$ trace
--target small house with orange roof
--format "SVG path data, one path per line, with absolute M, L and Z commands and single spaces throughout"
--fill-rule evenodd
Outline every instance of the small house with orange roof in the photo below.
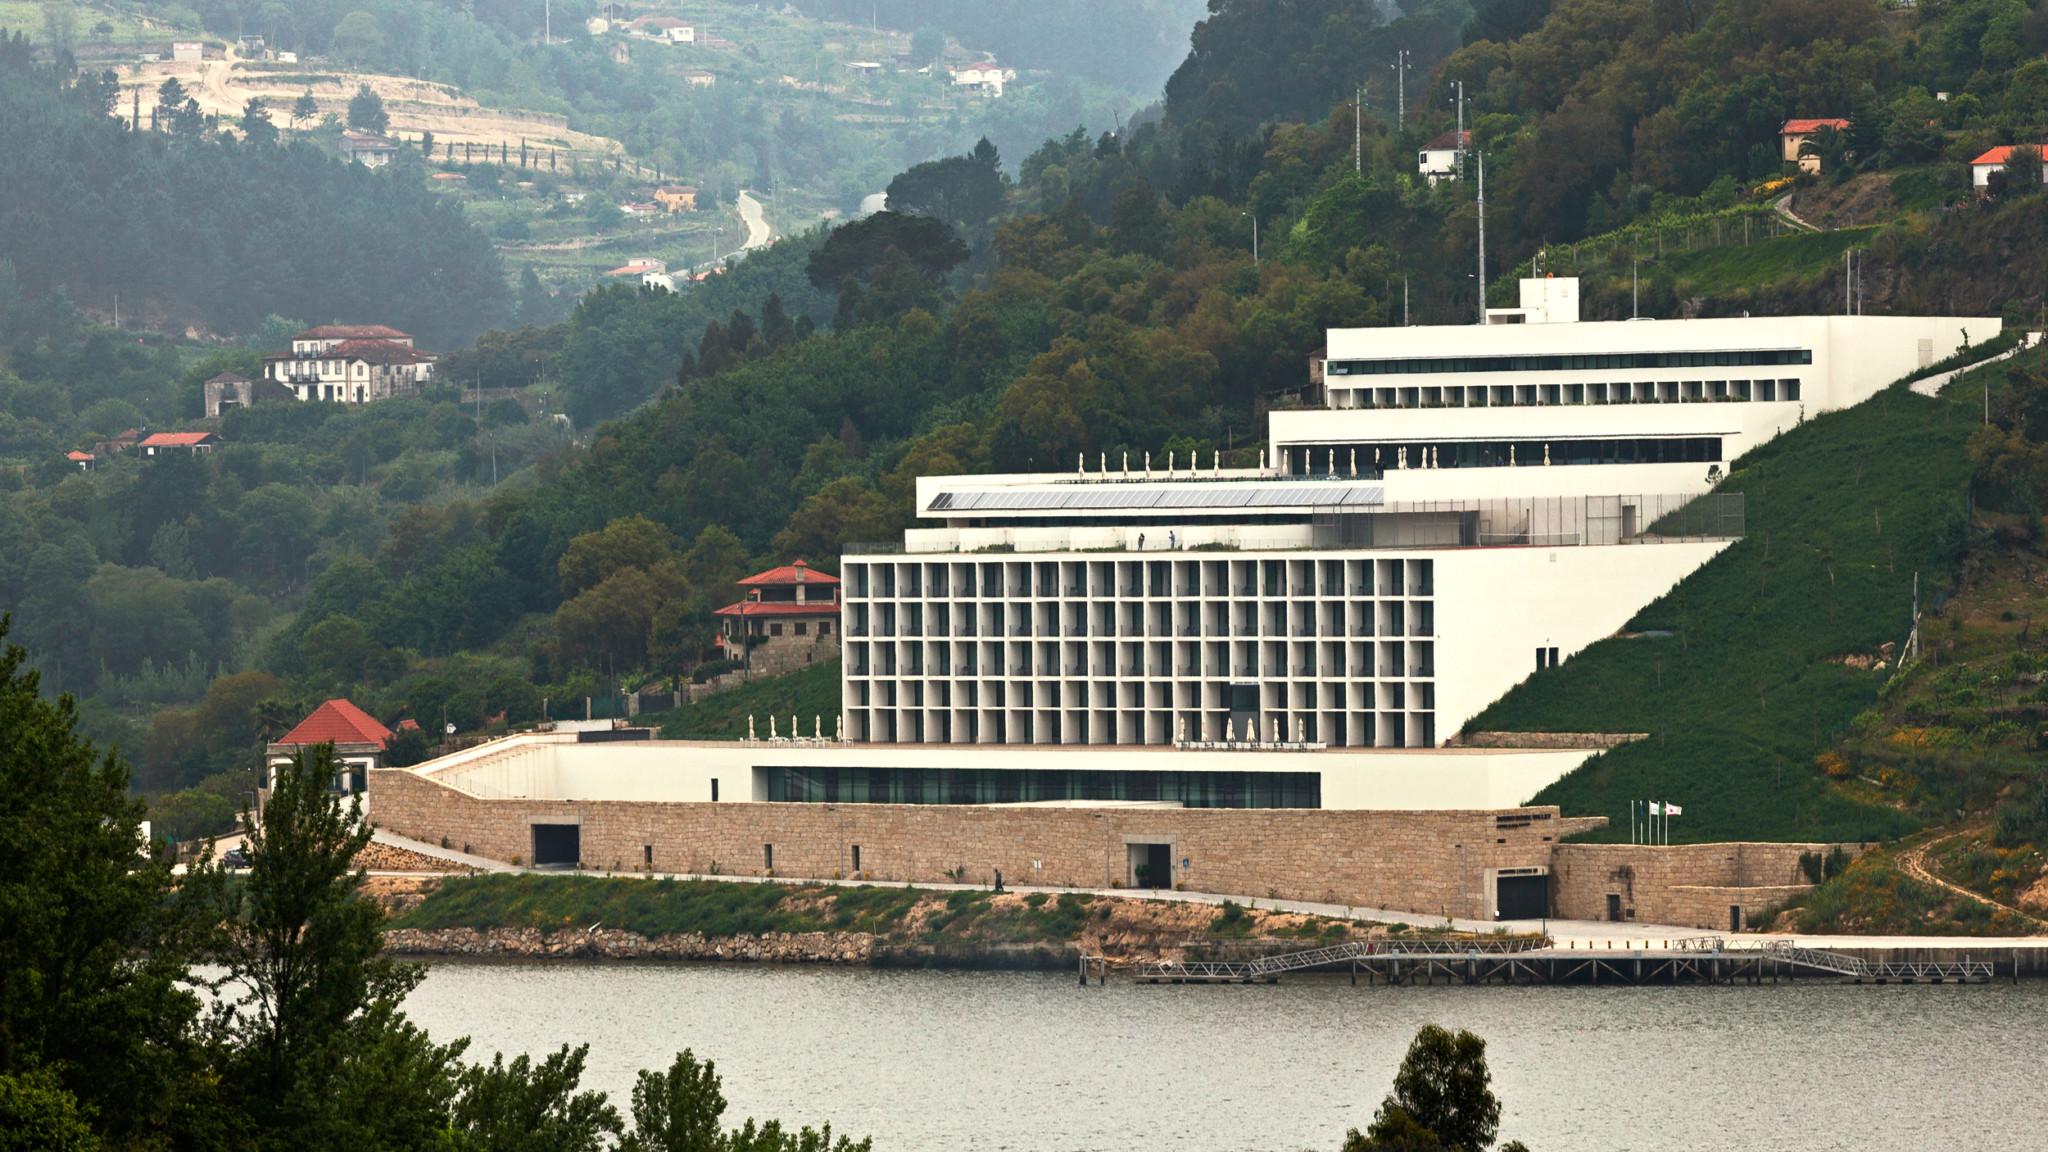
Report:
M 2048 146 L 2032 145 L 2001 145 L 1988 150 L 1971 161 L 1972 187 L 1980 193 L 1989 192 L 1994 175 L 2006 172 L 2015 152 L 2031 148 L 2041 165 L 2040 180 L 2048 183 Z
M 140 441 L 139 447 L 143 456 L 152 458 L 176 454 L 201 455 L 211 453 L 221 441 L 216 433 L 202 432 L 163 432 L 151 434 Z
M 268 745 L 265 797 L 275 785 L 277 773 L 293 756 L 322 745 L 333 745 L 336 771 L 328 787 L 342 796 L 366 796 L 368 771 L 382 766 L 384 754 L 393 734 L 390 729 L 344 697 L 326 700 L 282 737 Z
M 750 672 L 775 675 L 800 669 L 815 662 L 834 658 L 839 654 L 840 580 L 835 575 L 810 569 L 805 560 L 797 559 L 792 564 L 776 567 L 738 581 L 746 598 L 716 611 L 719 622 L 718 648 L 725 657 L 744 662 Z
M 1849 130 L 1850 122 L 1847 118 L 1833 117 L 1816 118 L 1795 118 L 1786 120 L 1780 130 L 1781 158 L 1785 163 L 1797 163 L 1802 171 L 1816 173 L 1821 169 L 1818 155 L 1802 155 L 1803 150 L 1812 138 L 1824 129 L 1840 133 Z

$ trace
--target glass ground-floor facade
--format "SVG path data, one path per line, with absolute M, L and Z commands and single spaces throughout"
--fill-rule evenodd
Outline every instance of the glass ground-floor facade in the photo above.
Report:
M 815 768 L 766 767 L 766 800 L 795 803 L 986 804 L 1072 801 L 1095 802 L 1168 802 L 1191 808 L 1320 808 L 1320 774 L 1316 772 L 1176 771 L 1056 769 L 1040 770 L 949 768 Z

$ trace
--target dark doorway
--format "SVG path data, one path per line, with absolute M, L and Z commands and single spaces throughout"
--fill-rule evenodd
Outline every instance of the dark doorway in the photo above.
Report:
M 1548 877 L 1544 875 L 1504 875 L 1497 878 L 1496 900 L 1499 919 L 1508 920 L 1540 919 L 1548 916 Z
M 1623 918 L 1621 896 L 1615 893 L 1611 893 L 1606 896 L 1607 912 L 1606 919 L 1610 922 L 1621 922 Z
M 1134 888 L 1168 888 L 1172 886 L 1172 872 L 1171 845 L 1164 843 L 1130 844 L 1129 853 L 1132 873 L 1131 881 Z
M 1740 905 L 1731 905 L 1729 914 L 1730 932 L 1741 932 L 1743 928 L 1743 912 Z
M 580 865 L 580 826 L 572 824 L 533 824 L 532 829 L 534 867 Z

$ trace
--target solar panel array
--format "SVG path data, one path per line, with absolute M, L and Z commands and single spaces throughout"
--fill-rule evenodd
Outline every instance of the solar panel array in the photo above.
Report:
M 1382 486 L 1311 484 L 1249 484 L 1245 485 L 1191 485 L 1172 487 L 1145 487 L 1118 485 L 1076 487 L 1070 490 L 998 490 L 939 493 L 928 506 L 930 511 L 1035 511 L 1179 509 L 1204 508 L 1233 509 L 1285 507 L 1375 506 L 1384 503 Z

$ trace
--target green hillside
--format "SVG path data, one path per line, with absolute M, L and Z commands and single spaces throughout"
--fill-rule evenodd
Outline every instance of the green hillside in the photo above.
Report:
M 1685 807 L 1673 839 L 1874 839 L 1901 835 L 1919 825 L 1908 813 L 1838 795 L 1813 766 L 1859 712 L 1873 703 L 1889 673 L 1848 667 L 1840 657 L 1873 654 L 1885 641 L 1902 642 L 1908 631 L 1916 572 L 1924 605 L 1944 598 L 1965 548 L 1970 436 L 1976 430 L 1982 379 L 2002 380 L 2006 367 L 1994 365 L 1933 400 L 1895 388 L 1856 408 L 1811 419 L 1740 460 L 1721 488 L 1748 496 L 1748 536 L 1640 613 L 1626 632 L 1670 634 L 1603 640 L 1555 670 L 1537 674 L 1469 723 L 1472 730 L 1648 732 L 1651 738 L 1604 755 L 1541 793 L 1535 800 L 1612 819 L 1605 838 L 1626 838 L 1630 799 L 1670 799 Z
M 828 732 L 840 710 L 840 661 L 834 659 L 788 675 L 765 678 L 719 693 L 656 718 L 664 739 L 734 739 L 745 735 L 748 716 L 757 717 L 757 736 L 767 738 L 771 715 L 784 736 L 791 716 L 798 716 L 803 734 L 810 735 L 814 719 L 822 717 Z

